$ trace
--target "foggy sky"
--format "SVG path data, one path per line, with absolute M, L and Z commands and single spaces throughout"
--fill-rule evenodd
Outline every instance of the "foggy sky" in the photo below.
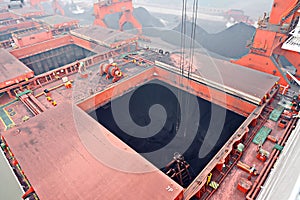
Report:
M 270 13 L 271 9 L 271 8 L 273 0 L 254 0 L 250 1 L 234 0 L 199 0 L 199 6 L 204 7 L 229 8 L 227 9 L 240 9 L 244 10 L 246 15 L 249 15 L 256 18 L 262 16 L 264 12 Z M 182 3 L 182 0 L 134 0 L 134 2 L 141 3 L 147 3 L 164 4 L 170 6 L 176 6 L 181 7 Z M 188 0 L 188 4 L 191 6 L 193 4 L 193 0 Z
M 269 13 L 271 10 L 271 6 L 273 2 L 273 0 L 254 0 L 250 1 L 236 0 L 198 0 L 199 4 L 199 6 L 204 7 L 226 8 L 227 9 L 240 9 L 244 11 L 246 15 L 248 15 L 254 18 L 262 17 L 264 12 Z M 142 3 L 153 4 L 157 4 L 159 9 L 159 5 L 164 5 L 170 7 L 178 7 L 179 10 L 182 6 L 182 4 L 183 0 L 132 0 L 134 4 L 135 3 L 144 4 Z M 92 3 L 90 4 L 91 6 L 93 2 L 97 2 L 99 0 L 73 0 L 73 2 L 81 2 Z M 193 0 L 188 0 L 188 5 L 191 7 L 193 3 Z M 72 0 L 60 0 L 63 2 L 69 2 Z

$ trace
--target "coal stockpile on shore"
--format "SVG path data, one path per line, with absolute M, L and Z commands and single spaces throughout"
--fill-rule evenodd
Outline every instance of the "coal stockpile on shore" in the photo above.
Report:
M 182 154 L 191 166 L 190 172 L 193 178 L 200 172 L 219 150 L 231 136 L 244 120 L 245 118 L 223 108 L 183 91 L 177 89 L 157 80 L 155 80 L 140 87 L 136 90 L 128 93 L 97 109 L 94 113 L 89 113 L 101 124 L 155 165 L 162 170 L 173 158 L 174 153 L 178 152 Z M 209 151 L 203 157 L 199 156 L 201 147 Z M 213 136 L 207 139 L 206 135 Z M 125 112 L 126 108 L 128 112 Z
M 177 32 L 181 32 L 181 29 L 184 28 L 185 28 L 186 29 L 185 34 L 187 35 L 191 35 L 192 30 L 191 26 L 192 28 L 192 23 L 189 21 L 187 21 L 185 25 L 185 27 L 182 27 L 182 24 L 180 24 L 176 27 L 173 30 Z M 204 29 L 199 26 L 196 26 L 196 31 L 197 35 L 202 36 L 204 36 L 208 34 Z
M 162 27 L 164 26 L 160 20 L 151 15 L 145 8 L 139 7 L 140 8 L 135 8 L 133 11 L 133 15 L 142 26 L 143 28 L 152 27 Z M 113 14 L 107 15 L 105 18 L 105 22 L 108 27 L 111 28 L 115 29 L 119 29 L 119 21 L 121 14 L 122 13 L 115 13 Z M 128 23 L 127 22 L 124 26 L 124 29 L 127 30 L 133 29 L 133 28 L 132 24 Z
M 208 50 L 212 52 L 228 58 L 239 58 L 243 56 L 249 52 L 248 48 L 246 47 L 247 41 L 251 40 L 255 32 L 255 27 L 247 25 L 243 23 L 239 23 L 232 26 L 225 30 L 215 34 L 208 34 L 205 30 L 198 26 L 197 25 L 196 31 L 196 35 L 195 39 L 197 43 L 196 46 L 201 46 Z M 181 24 L 174 29 L 175 30 L 169 31 L 161 31 L 160 35 L 163 40 L 172 44 L 176 45 L 180 45 L 180 40 L 181 36 L 180 34 L 181 28 Z M 188 48 L 190 43 L 189 38 L 191 35 L 192 27 L 190 22 L 186 24 L 186 36 L 187 38 L 186 43 L 186 47 Z
M 236 59 L 241 57 L 248 53 L 248 48 L 246 47 L 247 41 L 251 40 L 255 32 L 255 27 L 247 25 L 243 23 L 238 23 L 218 33 L 208 33 L 206 30 L 199 26 L 196 27 L 196 34 L 195 39 L 196 41 L 195 48 L 204 48 L 211 52 L 227 58 L 232 58 Z M 145 8 L 140 7 L 134 9 L 133 14 L 135 18 L 139 21 L 143 28 L 143 34 L 150 37 L 156 37 L 161 39 L 166 42 L 180 47 L 181 43 L 181 24 L 180 24 L 172 30 L 168 30 L 164 29 L 164 24 L 160 20 L 149 13 Z M 79 15 L 73 15 L 65 6 L 66 15 L 76 18 L 80 18 L 81 24 L 92 24 L 94 20 L 93 9 L 87 11 L 83 14 Z M 105 22 L 109 28 L 119 29 L 119 20 L 122 13 L 116 13 L 105 16 Z M 210 30 L 220 30 L 223 25 L 221 22 L 204 22 L 200 20 L 198 24 L 205 24 L 206 27 L 210 27 Z M 192 30 L 192 23 L 188 21 L 186 23 L 186 40 L 185 47 L 189 49 L 190 43 L 190 38 Z M 126 23 L 123 28 L 126 30 L 135 30 L 131 23 Z M 133 33 L 137 33 L 136 29 Z
M 164 26 L 162 22 L 157 18 L 150 14 L 146 9 L 142 7 L 137 7 L 139 8 L 135 8 L 133 12 L 134 17 L 140 22 L 143 27 L 143 28 L 148 27 L 162 27 Z
M 196 26 L 196 30 L 195 31 L 196 35 L 195 36 L 195 40 L 200 43 L 207 38 L 208 34 L 202 27 L 198 26 Z M 181 33 L 181 29 L 183 28 L 187 29 L 185 31 L 186 36 L 189 37 L 191 36 L 192 32 L 192 23 L 188 21 L 187 21 L 184 28 L 183 26 L 182 28 L 182 24 L 180 24 L 172 30 L 174 30 L 176 32 Z
M 247 41 L 251 40 L 255 32 L 255 27 L 248 25 L 244 23 L 238 23 L 221 32 L 214 34 L 207 35 L 206 39 L 201 41 L 201 43 L 204 47 L 210 51 L 214 52 L 221 55 L 225 57 L 235 58 L 239 58 L 243 56 L 248 53 L 249 49 L 246 47 L 247 43 Z
M 181 45 L 181 31 L 182 25 L 180 24 L 172 30 L 162 31 L 161 31 L 160 35 L 161 39 L 171 44 L 179 46 Z M 197 26 L 196 29 L 196 34 L 195 38 L 197 43 L 201 44 L 203 40 L 207 37 L 208 33 L 202 28 L 199 26 Z M 192 30 L 192 23 L 190 22 L 186 22 L 186 27 L 185 25 L 186 32 L 185 30 L 186 40 L 186 47 L 187 49 L 190 45 L 190 38 Z M 197 46 L 199 46 L 198 44 Z

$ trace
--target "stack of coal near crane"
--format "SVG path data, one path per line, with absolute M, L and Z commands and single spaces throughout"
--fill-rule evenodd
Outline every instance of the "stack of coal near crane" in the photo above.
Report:
M 94 11 L 95 19 L 94 24 L 97 25 L 104 27 L 108 27 L 107 26 L 105 22 L 105 16 L 108 14 L 117 13 L 118 11 L 121 15 L 120 14 L 119 24 L 119 28 L 122 32 L 124 26 L 127 22 L 131 23 L 137 30 L 139 35 L 143 34 L 142 33 L 142 26 L 138 21 L 133 15 L 133 9 L 132 0 L 121 0 L 123 1 L 117 0 L 98 0 L 98 2 L 94 3 Z

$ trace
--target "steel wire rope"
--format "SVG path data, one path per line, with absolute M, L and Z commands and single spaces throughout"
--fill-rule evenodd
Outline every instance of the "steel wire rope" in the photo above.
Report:
M 179 86 L 182 84 L 182 80 L 184 73 L 185 54 L 186 42 L 186 37 L 185 39 L 186 31 L 186 18 L 187 4 L 187 0 L 182 0 L 182 4 L 181 23 L 181 28 L 180 37 L 181 35 L 180 42 L 180 50 L 181 52 L 179 66 L 180 72 L 180 76 L 178 82 Z M 182 102 L 182 93 L 179 87 L 178 89 L 177 88 L 178 93 L 177 96 L 178 94 L 179 105 L 177 105 L 176 109 L 176 113 L 177 117 L 180 116 L 180 112 L 179 114 L 180 108 L 180 102 Z M 179 128 L 180 122 L 177 120 L 175 128 L 177 133 Z
M 192 28 L 190 42 L 190 52 L 189 57 L 190 55 L 190 60 L 188 70 L 188 79 L 190 79 L 190 76 L 194 61 L 195 45 L 196 34 L 197 26 L 198 7 L 198 0 L 194 0 L 193 3 L 193 5 Z

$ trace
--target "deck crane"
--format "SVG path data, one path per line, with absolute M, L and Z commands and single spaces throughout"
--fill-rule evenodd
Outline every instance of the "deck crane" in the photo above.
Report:
M 133 9 L 132 0 L 98 0 L 98 2 L 94 4 L 94 10 L 95 18 L 94 23 L 95 25 L 99 25 L 103 27 L 107 27 L 104 21 L 106 15 L 115 13 L 120 12 L 122 12 L 121 18 L 119 20 L 119 26 L 121 31 L 123 31 L 123 27 L 126 22 L 130 22 L 138 31 L 140 35 L 142 32 L 142 27 L 141 25 L 133 15 Z
M 54 13 L 58 13 L 62 15 L 66 14 L 65 13 L 62 7 L 58 1 L 59 0 L 52 0 L 52 6 Z M 42 6 L 41 7 L 41 2 L 46 2 L 50 0 L 29 0 L 30 5 L 33 7 L 37 8 L 41 10 L 44 10 Z
M 300 77 L 300 24 L 299 20 L 300 14 L 300 0 L 274 0 L 273 3 L 271 12 L 269 16 L 265 14 L 258 24 L 259 26 L 256 30 L 256 32 L 250 45 L 250 50 L 248 54 L 238 60 L 232 61 L 237 64 L 278 76 L 281 78 L 279 84 L 284 88 L 288 88 L 290 85 L 290 76 L 286 73 L 281 61 L 280 60 L 280 56 L 284 56 L 293 66 L 296 70 L 294 75 L 298 80 Z

